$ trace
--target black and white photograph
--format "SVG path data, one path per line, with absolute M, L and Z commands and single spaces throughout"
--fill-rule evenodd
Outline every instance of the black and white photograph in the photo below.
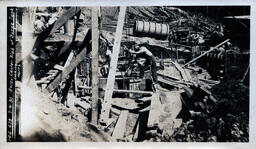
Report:
M 10 6 L 6 7 L 7 17 L 7 49 L 1 49 L 6 51 L 7 67 L 6 90 L 7 94 L 6 105 L 6 142 L 169 142 L 237 142 L 250 143 L 250 137 L 250 93 L 251 77 L 250 73 L 251 33 L 251 5 L 184 5 L 122 6 Z

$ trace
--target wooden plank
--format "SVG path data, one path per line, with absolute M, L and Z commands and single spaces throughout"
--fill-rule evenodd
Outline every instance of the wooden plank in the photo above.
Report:
M 192 77 L 190 73 L 187 69 L 183 69 L 185 74 L 186 74 L 187 77 L 190 82 L 192 79 Z
M 112 98 L 112 106 L 114 106 L 118 108 L 119 109 L 132 110 L 140 108 L 140 105 L 139 107 L 138 102 L 135 102 L 135 100 L 127 98 Z
M 156 93 L 154 93 L 151 100 L 151 104 L 149 114 L 148 123 L 147 121 L 147 126 L 150 128 L 157 126 L 158 126 L 159 122 L 159 116 L 160 114 L 159 110 L 161 109 L 161 105 L 160 101 L 159 94 L 157 91 Z
M 123 93 L 128 93 L 132 94 L 136 93 L 137 94 L 144 94 L 153 95 L 153 92 L 147 91 L 133 90 L 128 90 L 116 89 L 111 90 L 114 92 Z M 87 89 L 91 89 L 93 88 L 88 86 L 84 86 L 80 85 L 82 86 L 78 86 L 78 88 Z M 104 88 L 103 90 L 105 90 Z
M 65 11 L 54 24 L 54 25 L 50 33 L 50 36 L 53 32 L 54 33 L 62 26 L 71 18 L 80 12 L 81 9 L 78 7 L 71 7 L 71 8 Z
M 64 68 L 66 68 L 71 62 L 74 56 L 74 53 L 71 51 L 64 65 Z
M 153 95 L 153 92 L 147 91 L 133 90 L 125 90 L 117 89 L 113 89 L 113 92 L 123 93 L 127 93 L 134 94 L 132 93 L 141 94 L 148 94 Z
M 193 96 L 194 90 L 188 87 L 185 87 L 183 88 L 187 96 L 190 98 Z
M 115 139 L 123 139 L 126 128 L 126 123 L 128 116 L 128 112 L 129 114 L 128 110 L 122 110 L 120 115 L 119 116 L 118 120 L 115 126 L 114 130 L 112 134 L 112 137 Z
M 185 72 L 184 73 L 184 69 L 180 66 L 180 64 L 176 62 L 174 62 L 174 64 L 177 69 L 180 73 L 182 77 L 184 80 L 185 81 L 189 81 L 189 80 Z
M 78 106 L 84 109 L 84 110 L 88 110 L 91 109 L 91 106 L 88 102 L 79 100 L 75 100 L 74 102 L 74 106 Z
M 201 80 L 211 84 L 219 84 L 221 82 L 219 81 L 212 80 L 201 78 L 198 79 Z
M 179 80 L 175 80 L 170 78 L 167 76 L 167 77 L 163 75 L 159 75 L 158 78 L 159 81 L 165 84 L 172 86 L 181 88 L 188 85 L 194 85 L 192 83 Z
M 98 92 L 99 85 L 98 73 L 99 51 L 98 53 L 99 49 L 99 21 L 98 19 L 99 7 L 92 7 L 92 53 L 92 92 L 92 118 L 91 120 L 92 124 L 97 125 L 98 123 L 98 105 L 99 91 Z
M 106 88 L 107 89 L 105 93 L 104 100 L 102 107 L 101 116 L 100 122 L 106 124 L 108 120 L 111 106 L 111 100 L 113 92 L 114 84 L 115 80 L 115 76 L 117 67 L 118 56 L 120 51 L 120 47 L 122 36 L 123 28 L 125 17 L 126 7 L 124 6 L 123 5 L 120 9 L 118 20 L 118 22 L 115 35 L 115 40 L 112 53 L 111 59 L 110 66 L 107 83 Z
M 64 67 L 60 65 L 56 64 L 56 66 L 55 64 L 53 68 L 57 69 L 58 70 L 63 71 L 64 69 Z
M 165 74 L 163 73 L 157 72 L 158 76 L 166 77 L 166 78 L 174 80 L 181 80 L 179 78 Z
M 79 87 L 77 88 L 86 89 L 90 89 L 91 90 L 93 88 L 85 85 L 81 85 L 76 87 Z
M 180 88 L 184 87 L 183 86 L 183 85 L 174 81 L 172 81 L 166 80 L 160 77 L 158 79 L 159 82 L 172 86 Z

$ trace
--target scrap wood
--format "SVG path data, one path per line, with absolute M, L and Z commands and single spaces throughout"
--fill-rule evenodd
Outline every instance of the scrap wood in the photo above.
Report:
M 158 81 L 165 84 L 176 87 L 181 88 L 183 87 L 181 84 L 173 81 L 170 81 L 160 77 L 158 77 Z
M 90 103 L 87 102 L 82 100 L 78 100 L 74 101 L 74 106 L 78 106 L 84 109 L 84 110 L 88 110 L 92 108 L 91 107 Z
M 211 84 L 219 84 L 221 82 L 219 81 L 212 80 L 200 78 L 198 79 L 201 80 Z
M 82 10 L 78 7 L 71 7 L 71 8 L 67 10 L 64 12 L 63 13 L 56 22 L 55 22 L 53 27 L 50 33 L 50 35 L 54 33 L 62 26 L 71 18 L 77 14 L 81 12 L 79 11 Z
M 161 108 L 161 104 L 159 96 L 159 93 L 157 92 L 153 94 L 150 107 L 149 115 L 147 125 L 150 128 L 157 126 L 158 126 L 159 122 L 159 115 L 160 115 L 159 111 Z
M 154 92 L 147 91 L 133 90 L 125 90 L 117 89 L 113 89 L 113 92 L 124 93 L 129 93 L 134 94 L 132 93 L 141 94 L 147 94 L 152 95 L 153 93 Z
M 182 77 L 184 80 L 184 81 L 188 82 L 186 81 L 191 81 L 188 79 L 192 79 L 188 77 L 186 72 L 185 71 L 180 65 L 179 63 L 175 62 L 173 62 L 175 66 L 180 73 Z
M 80 51 L 80 49 L 84 49 L 77 55 L 77 57 L 70 61 L 72 62 L 66 67 L 64 69 L 51 83 L 47 86 L 46 90 L 44 90 L 45 93 L 49 93 L 53 91 L 62 81 L 66 81 L 65 80 L 74 69 L 84 60 L 87 55 L 88 51 L 86 47 L 86 45 L 90 42 L 91 36 L 91 32 L 88 28 L 86 33 L 86 35 L 82 44 L 78 47 Z M 68 61 L 65 63 L 69 63 Z
M 183 88 L 186 94 L 189 98 L 191 98 L 194 92 L 194 90 L 188 87 L 185 87 Z
M 47 87 L 44 91 L 46 93 L 51 93 L 62 81 L 66 79 L 73 70 L 77 67 L 80 62 L 82 62 L 87 55 L 87 48 L 85 48 L 85 49 L 78 54 L 78 55 L 70 65 L 63 70 Z
M 217 99 L 213 97 L 212 93 L 210 93 L 212 92 L 207 89 L 201 86 L 200 85 L 200 89 L 205 93 L 206 93 L 209 98 L 215 103 L 217 102 Z
M 162 73 L 158 72 L 157 73 L 158 76 L 162 76 L 162 77 L 174 80 L 181 80 L 179 78 Z
M 112 134 L 112 137 L 115 139 L 123 139 L 125 133 L 126 127 L 126 123 L 128 116 L 129 111 L 127 110 L 122 110 L 120 115 L 119 116 L 118 120 L 115 126 L 114 130 Z

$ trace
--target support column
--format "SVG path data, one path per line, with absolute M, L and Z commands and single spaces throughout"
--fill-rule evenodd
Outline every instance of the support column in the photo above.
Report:
M 99 7 L 92 7 L 92 115 L 91 120 L 92 124 L 97 125 L 98 121 L 98 95 L 98 84 L 99 80 L 98 79 L 98 60 L 99 42 L 99 18 L 98 20 Z

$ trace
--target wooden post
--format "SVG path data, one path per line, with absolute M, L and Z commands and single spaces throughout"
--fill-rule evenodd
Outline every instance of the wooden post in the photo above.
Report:
M 113 92 L 114 85 L 115 79 L 115 75 L 117 66 L 118 56 L 120 51 L 120 47 L 122 35 L 124 23 L 126 8 L 125 6 L 121 6 L 120 9 L 117 26 L 115 36 L 115 40 L 112 53 L 110 66 L 107 83 L 106 87 L 106 91 L 104 97 L 104 101 L 102 106 L 101 117 L 100 122 L 103 123 L 107 124 L 108 122 L 109 114 L 111 106 L 111 100 Z
M 99 42 L 99 22 L 98 17 L 99 7 L 93 7 L 92 10 L 92 115 L 91 120 L 92 124 L 97 125 L 98 121 L 98 84 L 99 80 L 98 79 L 98 60 Z
M 112 134 L 112 137 L 115 139 L 123 139 L 123 138 L 125 134 L 126 127 L 126 123 L 128 116 L 129 111 L 127 110 L 122 110 L 116 123 L 114 130 Z

